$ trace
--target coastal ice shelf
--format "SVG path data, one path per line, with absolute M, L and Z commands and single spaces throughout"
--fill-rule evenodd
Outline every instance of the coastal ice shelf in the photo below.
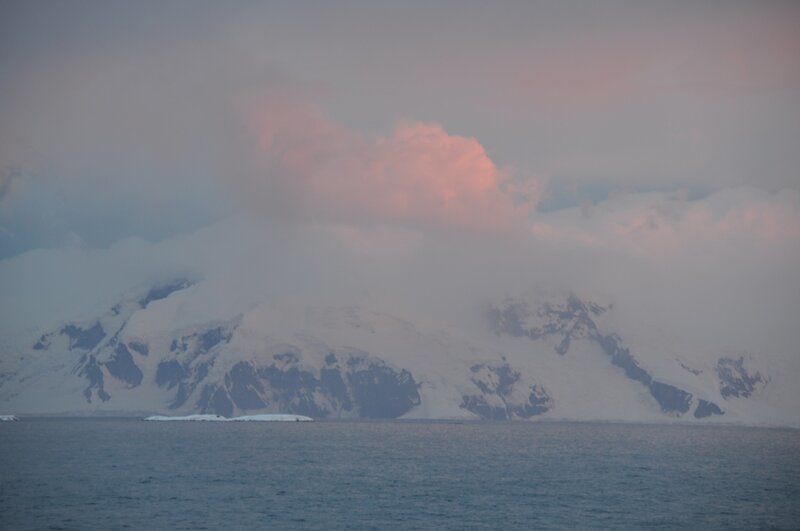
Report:
M 288 414 L 270 414 L 248 415 L 230 418 L 219 415 L 209 414 L 195 414 L 197 415 L 179 416 L 150 416 L 143 419 L 146 421 L 219 421 L 260 422 L 309 422 L 314 420 L 307 416 Z

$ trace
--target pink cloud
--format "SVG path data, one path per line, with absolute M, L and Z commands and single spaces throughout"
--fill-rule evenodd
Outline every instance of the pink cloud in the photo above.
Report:
M 692 254 L 703 254 L 713 247 L 736 247 L 745 246 L 753 249 L 800 245 L 800 194 L 786 189 L 778 194 L 770 194 L 752 189 L 741 188 L 722 191 L 702 200 L 690 202 L 661 194 L 626 195 L 596 206 L 588 216 L 575 209 L 540 216 L 531 228 L 531 233 L 539 240 L 557 244 L 609 249 L 631 255 L 661 260 Z
M 299 105 L 261 107 L 256 119 L 261 161 L 270 170 L 266 179 L 276 179 L 291 192 L 308 217 L 318 222 L 395 224 L 411 226 L 431 226 L 476 229 L 495 229 L 509 227 L 523 220 L 528 210 L 538 197 L 540 189 L 537 181 L 529 181 L 526 190 L 512 180 L 508 169 L 498 167 L 475 138 L 448 134 L 438 123 L 399 122 L 390 135 L 374 139 L 335 125 L 321 114 Z

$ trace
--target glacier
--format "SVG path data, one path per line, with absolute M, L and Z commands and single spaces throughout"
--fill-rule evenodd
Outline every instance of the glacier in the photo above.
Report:
M 782 359 L 714 344 L 692 344 L 673 334 L 668 342 L 646 326 L 623 319 L 614 303 L 571 293 L 526 293 L 500 297 L 474 309 L 474 323 L 464 328 L 432 321 L 417 315 L 400 315 L 391 308 L 329 304 L 300 299 L 267 300 L 240 311 L 195 312 L 197 284 L 183 277 L 130 292 L 108 308 L 31 334 L 18 334 L 0 363 L 0 406 L 26 414 L 96 414 L 149 412 L 154 420 L 277 420 L 281 413 L 296 418 L 425 418 L 511 420 L 594 420 L 652 422 L 714 422 L 800 426 L 798 391 Z

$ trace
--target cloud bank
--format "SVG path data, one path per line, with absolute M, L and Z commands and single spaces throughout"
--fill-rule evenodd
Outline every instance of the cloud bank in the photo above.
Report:
M 800 86 L 796 58 L 798 9 L 790 5 L 658 8 L 620 3 L 617 10 L 558 5 L 509 5 L 507 10 L 460 10 L 451 5 L 371 7 L 357 2 L 343 6 L 310 6 L 201 5 L 190 15 L 170 7 L 120 10 L 120 4 L 88 2 L 80 9 L 3 6 L 0 21 L 0 319 L 6 334 L 31 333 L 57 322 L 83 316 L 138 287 L 179 275 L 200 279 L 195 317 L 236 313 L 262 300 L 276 298 L 361 303 L 465 328 L 488 299 L 540 287 L 608 294 L 630 318 L 648 319 L 675 333 L 776 352 L 795 352 L 800 339 L 794 318 L 800 311 L 800 189 L 798 149 Z M 81 21 L 89 15 L 102 22 L 93 30 Z
M 540 184 L 531 178 L 524 184 L 512 181 L 510 169 L 498 167 L 475 138 L 448 134 L 439 123 L 399 122 L 389 135 L 372 138 L 336 125 L 307 108 L 274 104 L 256 110 L 254 128 L 259 140 L 259 157 L 264 172 L 251 174 L 242 191 L 246 198 L 260 198 L 277 188 L 291 192 L 291 200 L 302 209 L 304 218 L 319 223 L 381 224 L 426 227 L 453 227 L 465 229 L 493 229 L 506 228 L 522 222 L 538 200 Z

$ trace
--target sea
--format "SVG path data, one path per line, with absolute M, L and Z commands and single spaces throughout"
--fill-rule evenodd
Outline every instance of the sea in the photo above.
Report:
M 719 426 L 546 422 L 351 421 L 222 423 L 208 422 L 148 422 L 127 418 L 37 418 L 0 423 L 0 529 L 652 529 L 800 529 L 800 430 Z

